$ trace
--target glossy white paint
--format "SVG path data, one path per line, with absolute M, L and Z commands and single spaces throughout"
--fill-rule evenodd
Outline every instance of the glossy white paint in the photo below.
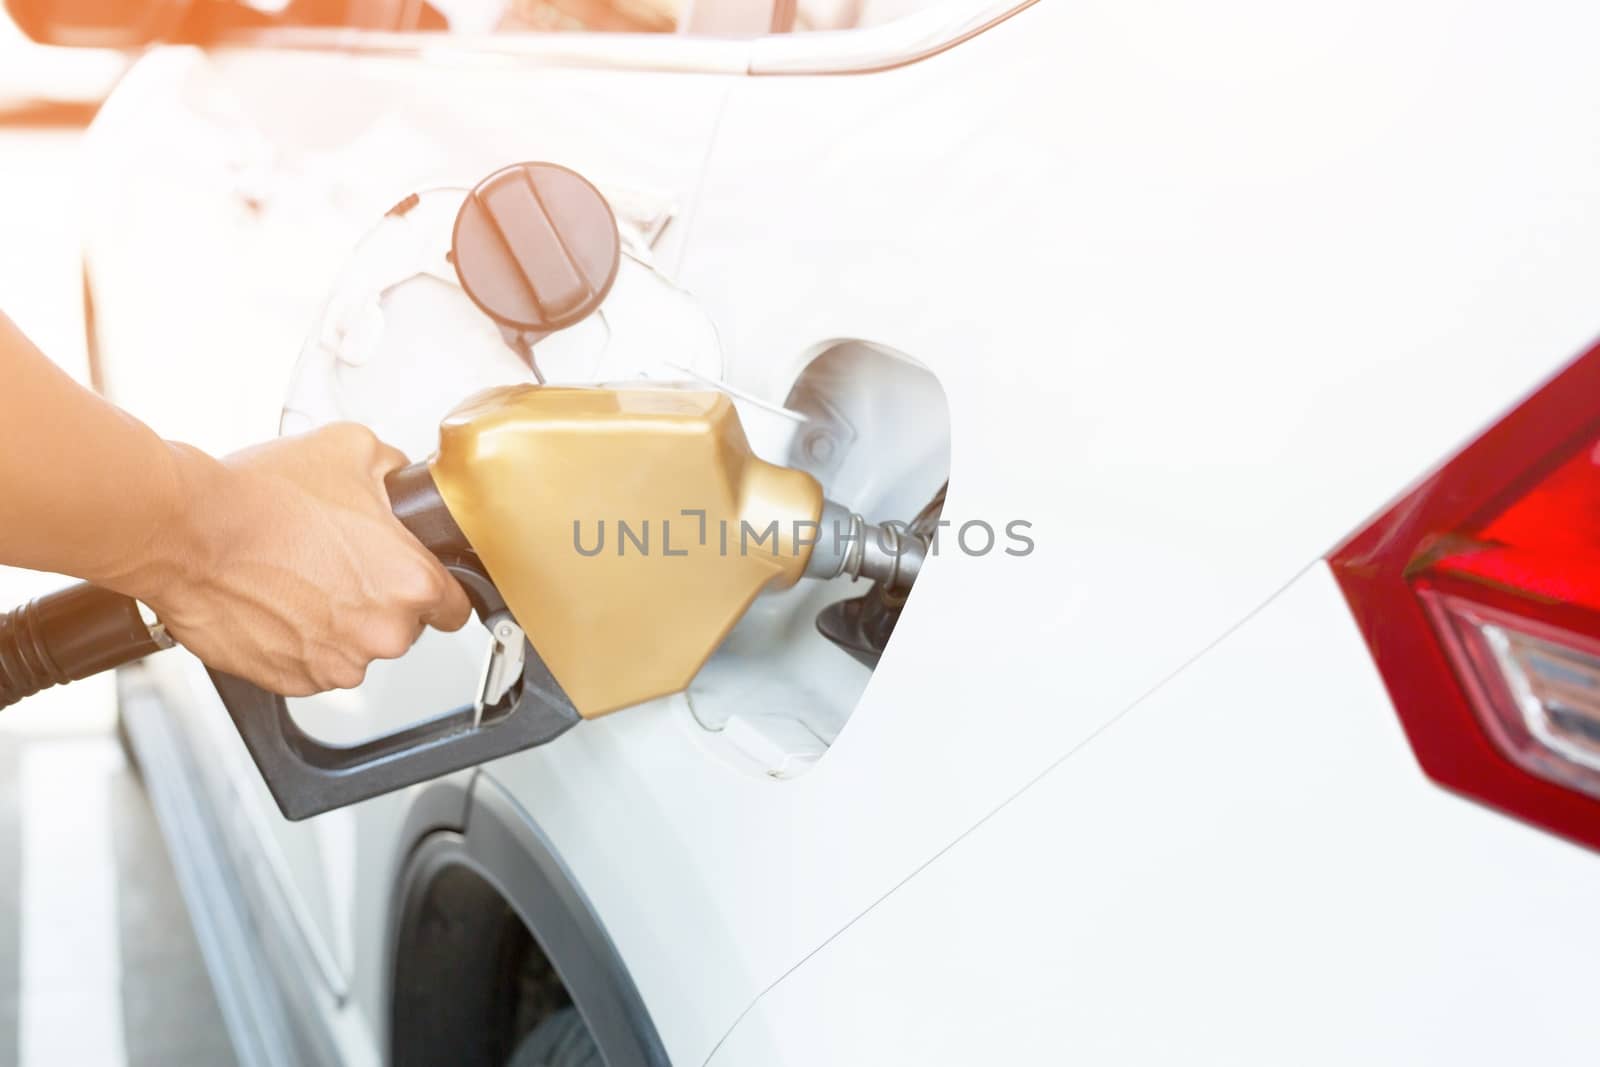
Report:
M 1407 1064 L 1593 1064 L 1592 1007 L 1600 987 L 1593 965 L 1600 934 L 1579 920 L 1600 891 L 1597 857 L 1442 792 L 1421 776 L 1331 574 L 1319 564 L 1202 658 L 1072 753 L 766 991 L 710 1060 L 711 1067 L 795 1067 L 818 1064 Z
M 1457 13 L 1368 33 L 1370 14 L 1350 9 L 1306 24 L 1260 7 L 1143 19 L 1132 9 L 1045 4 L 930 62 L 869 79 L 743 82 L 724 113 L 682 275 L 719 322 L 735 384 L 776 393 L 819 337 L 867 337 L 913 355 L 936 371 L 952 404 L 951 516 L 1032 518 L 1041 547 L 1029 560 L 943 558 L 923 576 L 909 615 L 848 728 L 814 772 L 790 784 L 742 780 L 709 762 L 666 711 L 639 712 L 492 770 L 523 793 L 594 893 L 661 1018 L 720 1015 L 779 976 L 1051 762 L 1186 662 L 1514 398 L 1583 347 L 1600 325 L 1590 293 L 1600 271 L 1600 220 L 1570 205 L 1589 202 L 1600 167 L 1567 62 L 1550 62 L 1551 36 Z M 572 790 L 592 790 L 593 804 L 568 815 Z M 1486 78 L 1490 55 L 1523 73 Z M 1577 106 L 1570 123 L 1522 121 Z M 680 980 L 690 958 L 709 973 L 694 985 Z M 660 914 L 702 914 L 702 923 L 661 924 Z M 750 217 L 765 218 L 759 243 L 744 237 Z
M 389 203 L 415 187 L 474 178 L 518 157 L 554 158 L 602 180 L 660 189 L 682 207 L 657 256 L 715 322 L 732 386 L 778 402 L 809 357 L 837 339 L 864 339 L 909 354 L 940 378 L 952 411 L 951 519 L 1031 520 L 1039 549 L 1028 558 L 942 556 L 925 572 L 892 647 L 838 741 L 807 775 L 780 782 L 741 769 L 677 698 L 611 717 L 490 768 L 548 833 L 604 918 L 678 1064 L 702 1063 L 764 989 L 785 980 L 721 1049 L 730 1063 L 892 1062 L 927 1037 L 922 1062 L 988 1061 L 997 1005 L 1016 1004 L 1021 1047 L 1076 1039 L 1074 1026 L 1040 1032 L 1032 982 L 1059 979 L 1064 1019 L 1087 989 L 1111 1008 L 1068 1054 L 1112 1051 L 1110 1020 L 1176 1017 L 1219 1041 L 1245 987 L 1282 1015 L 1239 1037 L 1242 1058 L 1272 1062 L 1288 1029 L 1378 972 L 1422 1020 L 1463 1012 L 1494 1037 L 1445 1043 L 1453 1062 L 1482 1057 L 1546 1016 L 1529 996 L 1502 1010 L 1496 986 L 1438 977 L 1440 944 L 1494 927 L 1492 960 L 1505 971 L 1561 973 L 1572 959 L 1546 924 L 1524 941 L 1509 933 L 1552 897 L 1518 867 L 1593 888 L 1595 858 L 1437 793 L 1416 771 L 1326 577 L 1302 579 L 1266 639 L 1282 662 L 1321 669 L 1309 694 L 1274 683 L 1277 661 L 1203 652 L 1392 497 L 1600 333 L 1600 153 L 1589 7 L 1355 3 L 1312 12 L 1250 2 L 1182 6 L 1043 2 L 934 57 L 883 73 L 821 78 L 682 72 L 698 42 L 628 41 L 644 71 L 617 70 L 616 44 L 563 43 L 565 58 L 476 55 L 462 43 L 379 57 L 275 52 L 160 53 L 140 65 L 98 128 L 106 181 L 90 248 L 113 394 L 168 431 L 218 448 L 270 432 L 269 409 L 348 245 Z M 381 1028 L 382 836 L 404 799 L 359 808 L 357 839 L 373 850 L 348 895 L 328 896 L 323 860 L 291 859 L 296 884 L 328 903 L 317 936 L 349 949 L 350 1010 Z M 1296 807 L 1275 791 L 1322 780 L 1312 722 L 1340 714 L 1338 780 L 1380 778 L 1393 809 L 1372 852 L 1339 834 L 1331 783 Z M 960 847 L 984 857 L 924 891 L 924 865 L 1170 678 L 1169 689 L 1047 777 L 1071 823 L 1058 852 L 1044 784 Z M 890 978 L 920 991 L 939 971 L 985 987 L 990 1015 L 942 1002 L 911 1036 L 918 1000 L 880 994 Z M 1208 810 L 1207 855 L 1139 852 L 1169 805 L 1189 824 Z M 1410 1041 L 1415 1034 L 1378 1007 L 1350 1013 L 1334 1049 Z M 1343 854 L 1296 842 L 1302 868 L 1279 867 L 1280 805 L 1342 842 Z M 1139 722 L 1175 720 L 1180 774 L 1142 779 L 1167 733 L 1117 746 Z M 1362 937 L 1336 943 L 1319 917 L 1347 906 L 1352 880 L 1363 883 Z M 1090 874 L 1082 904 L 1039 889 L 994 903 L 998 886 Z M 1218 978 L 1202 900 L 1232 916 L 1226 944 L 1240 964 Z M 956 902 L 1007 925 L 1003 941 L 947 929 Z M 1143 989 L 1126 968 L 1170 942 L 1175 958 Z M 1261 895 L 1227 896 L 1238 885 L 1292 890 L 1294 912 L 1265 912 Z M 1402 859 L 1408 879 L 1393 910 L 1369 886 Z M 1398 827 L 1446 835 L 1448 849 L 1404 855 Z M 1156 701 L 1194 685 L 1193 708 L 1155 719 Z M 1418 933 L 1420 900 L 1464 901 Z M 1086 951 L 1030 970 L 1039 943 Z M 310 828 L 278 826 L 274 833 L 315 855 Z M 1160 1033 L 1147 1024 L 1125 1047 L 1153 1055 Z M 1280 715 L 1282 734 L 1245 729 L 1254 712 Z M 417 652 L 404 670 L 443 668 L 443 653 Z M 1353 947 L 1403 946 L 1375 967 Z M 377 722 L 385 708 L 359 694 L 352 712 Z M 1323 953 L 1288 954 L 1287 926 Z M 1313 876 L 1337 854 L 1353 866 L 1336 877 Z M 1322 997 L 1296 1007 L 1287 992 L 1301 985 Z M 166 293 L 130 283 L 157 273 Z M 855 933 L 866 912 L 884 931 Z M 1302 696 L 1323 714 L 1296 718 Z

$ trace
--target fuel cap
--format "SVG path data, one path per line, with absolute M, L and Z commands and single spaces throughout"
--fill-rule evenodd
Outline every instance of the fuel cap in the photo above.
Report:
M 487 177 L 468 194 L 456 218 L 452 238 L 452 260 L 463 290 L 483 311 L 500 324 L 522 332 L 544 335 L 575 325 L 598 308 L 614 282 L 619 265 L 620 243 L 615 218 L 605 198 L 591 183 L 570 169 L 551 163 L 529 162 L 511 165 Z

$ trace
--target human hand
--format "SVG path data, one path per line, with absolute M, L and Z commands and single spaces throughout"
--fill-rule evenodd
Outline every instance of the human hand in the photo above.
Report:
M 183 445 L 173 445 L 183 504 L 170 532 L 118 586 L 151 606 L 172 636 L 211 667 L 245 678 L 290 697 L 361 684 L 370 661 L 403 656 L 426 625 L 452 631 L 464 625 L 471 611 L 462 589 L 443 567 L 393 516 L 382 479 L 408 461 L 361 426 L 345 423 L 250 448 L 219 461 Z

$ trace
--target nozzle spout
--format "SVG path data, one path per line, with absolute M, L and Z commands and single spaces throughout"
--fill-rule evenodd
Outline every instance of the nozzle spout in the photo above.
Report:
M 915 580 L 928 553 L 928 544 L 901 522 L 869 523 L 859 514 L 831 500 L 825 500 L 819 522 L 821 529 L 804 574 L 808 577 L 830 579 L 843 574 L 855 579 L 864 577 L 897 592 L 909 589 Z

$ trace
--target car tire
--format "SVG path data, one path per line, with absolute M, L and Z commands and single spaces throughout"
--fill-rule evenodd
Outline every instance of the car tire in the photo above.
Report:
M 542 1021 L 522 1040 L 507 1063 L 507 1067 L 606 1067 L 601 1054 L 576 1008 L 568 1006 L 553 1013 Z

